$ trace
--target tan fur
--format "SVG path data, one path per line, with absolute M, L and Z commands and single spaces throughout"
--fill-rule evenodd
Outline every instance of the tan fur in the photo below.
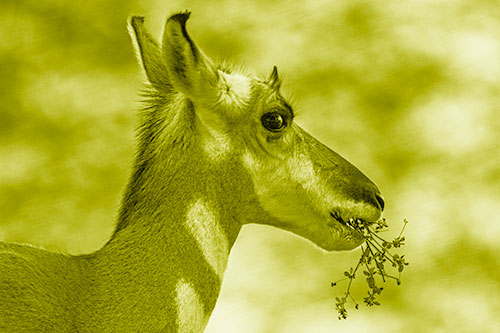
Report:
M 0 332 L 154 332 L 198 332 L 203 330 L 216 303 L 229 253 L 242 226 L 247 223 L 269 224 L 300 234 L 325 250 L 351 249 L 361 244 L 361 237 L 332 216 L 375 220 L 380 217 L 382 201 L 376 186 L 356 168 L 294 124 L 292 109 L 279 93 L 280 81 L 275 67 L 269 79 L 261 79 L 235 73 L 215 64 L 198 49 L 187 33 L 185 25 L 190 13 L 175 14 L 166 21 L 162 47 L 147 32 L 140 17 L 132 17 L 129 26 L 136 49 L 150 87 L 145 107 L 141 114 L 138 149 L 133 172 L 124 195 L 115 231 L 106 245 L 94 253 L 77 256 L 54 253 L 26 245 L 0 243 Z M 273 124 L 264 121 L 269 114 L 276 118 Z

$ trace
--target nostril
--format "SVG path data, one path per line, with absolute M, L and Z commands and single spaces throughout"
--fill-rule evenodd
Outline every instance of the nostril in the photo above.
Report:
M 385 204 L 383 197 L 379 194 L 376 194 L 376 197 L 382 211 L 384 210 Z

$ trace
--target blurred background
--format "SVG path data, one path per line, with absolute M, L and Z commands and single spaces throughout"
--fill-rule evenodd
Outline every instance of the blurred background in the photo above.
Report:
M 265 226 L 245 226 L 231 254 L 222 292 L 206 332 L 468 332 L 500 331 L 500 243 L 500 184 L 500 2 L 487 0 L 379 1 L 260 1 L 92 0 L 79 2 L 63 0 L 1 0 L 0 9 L 0 240 L 30 243 L 75 254 L 97 250 L 110 237 L 119 202 L 130 171 L 135 147 L 134 132 L 143 78 L 128 37 L 126 21 L 129 14 L 142 14 L 151 33 L 160 38 L 165 17 L 173 12 L 188 9 L 193 12 L 188 25 L 191 36 L 208 55 L 245 65 L 266 76 L 276 64 L 284 80 L 284 94 L 293 97 L 298 124 L 363 170 L 381 188 L 386 200 L 385 214 L 391 229 L 384 237 L 397 236 L 404 218 L 410 220 L 405 232 L 407 244 L 400 252 L 411 262 L 403 274 L 401 287 L 388 282 L 380 298 L 381 307 L 350 309 L 348 320 L 338 321 L 334 298 L 342 295 L 345 286 L 329 287 L 360 257 L 360 251 L 327 253 L 291 234 Z M 361 304 L 368 287 L 361 276 L 354 283 L 354 295 Z

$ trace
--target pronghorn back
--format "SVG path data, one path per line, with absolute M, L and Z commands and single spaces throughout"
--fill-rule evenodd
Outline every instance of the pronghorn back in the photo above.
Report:
M 158 43 L 145 29 L 143 17 L 130 17 L 129 28 L 138 58 L 146 77 L 145 105 L 141 112 L 136 158 L 129 182 L 124 194 L 115 230 L 108 242 L 96 252 L 77 256 L 55 253 L 27 245 L 0 243 L 0 331 L 79 331 L 140 331 L 199 332 L 203 331 L 215 306 L 231 249 L 243 225 L 250 223 L 268 224 L 300 235 L 325 250 L 349 250 L 363 243 L 363 236 L 344 223 L 352 217 L 372 222 L 380 218 L 384 203 L 377 186 L 354 166 L 310 135 L 294 122 L 294 109 L 280 93 L 281 82 L 276 66 L 268 77 L 253 76 L 215 63 L 200 50 L 187 32 L 188 12 L 173 15 L 166 21 L 162 42 Z

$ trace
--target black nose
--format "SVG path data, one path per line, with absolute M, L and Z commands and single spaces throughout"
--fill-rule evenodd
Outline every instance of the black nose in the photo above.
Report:
M 377 193 L 376 198 L 379 204 L 382 211 L 384 210 L 385 204 L 383 197 L 379 194 L 378 195 Z

